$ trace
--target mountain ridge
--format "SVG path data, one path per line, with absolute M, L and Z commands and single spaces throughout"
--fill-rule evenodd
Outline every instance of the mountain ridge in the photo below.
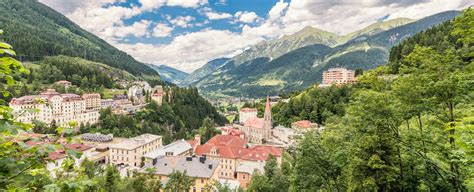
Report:
M 251 97 L 260 97 L 265 95 L 269 92 L 276 94 L 299 90 L 318 82 L 321 80 L 322 72 L 328 68 L 338 66 L 353 69 L 361 68 L 368 69 L 381 65 L 387 62 L 390 48 L 402 40 L 416 33 L 427 29 L 430 27 L 451 19 L 458 15 L 459 11 L 448 11 L 440 13 L 415 21 L 406 20 L 407 24 L 398 26 L 384 31 L 369 35 L 364 34 L 356 37 L 343 44 L 332 47 L 326 45 L 320 46 L 308 45 L 286 53 L 277 58 L 261 57 L 236 65 L 235 60 L 231 60 L 214 72 L 191 85 L 196 86 L 204 92 L 212 96 L 217 93 L 225 95 Z M 252 70 L 246 70 L 242 68 L 248 65 Z
M 184 84 L 185 79 L 190 75 L 187 73 L 172 67 L 164 65 L 161 65 L 147 64 L 148 66 L 157 72 L 160 76 L 162 80 L 173 83 L 180 86 Z

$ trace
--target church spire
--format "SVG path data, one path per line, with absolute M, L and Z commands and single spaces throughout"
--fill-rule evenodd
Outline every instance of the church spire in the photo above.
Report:
M 266 103 L 265 107 L 264 116 L 265 125 L 268 121 L 269 122 L 269 126 L 270 124 L 271 126 L 272 122 L 271 108 L 269 96 L 267 95 Z

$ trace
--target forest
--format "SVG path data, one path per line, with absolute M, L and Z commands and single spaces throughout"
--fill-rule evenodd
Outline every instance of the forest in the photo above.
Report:
M 276 124 L 287 124 L 293 120 L 307 119 L 325 125 L 324 131 L 306 133 L 295 148 L 288 150 L 281 166 L 267 171 L 263 174 L 253 177 L 250 190 L 255 191 L 417 191 L 472 191 L 474 187 L 474 106 L 473 102 L 474 90 L 474 33 L 473 28 L 474 10 L 468 8 L 459 17 L 411 37 L 392 49 L 389 64 L 365 72 L 358 79 L 358 83 L 349 87 L 310 88 L 291 98 L 289 103 L 280 104 L 273 108 Z

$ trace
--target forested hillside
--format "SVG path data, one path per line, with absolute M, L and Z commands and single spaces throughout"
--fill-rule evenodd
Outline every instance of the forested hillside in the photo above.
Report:
M 148 76 L 152 78 L 158 78 L 158 74 L 153 70 L 144 64 L 137 61 L 129 55 L 108 44 L 103 40 L 84 30 L 61 14 L 50 8 L 34 0 L 2 0 L 0 3 L 0 26 L 5 32 L 1 39 L 15 47 L 17 53 L 17 57 L 22 61 L 34 61 L 41 60 L 47 56 L 64 55 L 83 58 L 87 60 L 103 63 L 116 68 L 124 70 L 134 75 L 141 76 Z
M 430 16 L 404 25 L 397 25 L 393 28 L 375 33 L 370 33 L 372 26 L 368 26 L 367 33 L 357 36 L 345 43 L 333 47 L 317 44 L 302 47 L 288 52 L 278 57 L 261 57 L 242 63 L 237 63 L 232 59 L 214 72 L 194 83 L 200 90 L 211 95 L 219 94 L 224 95 L 251 97 L 260 97 L 269 93 L 276 94 L 286 93 L 303 89 L 313 84 L 321 81 L 323 71 L 333 67 L 345 67 L 351 69 L 371 69 L 386 63 L 389 57 L 390 48 L 407 38 L 430 27 L 451 19 L 458 15 L 458 11 L 449 11 Z
M 391 50 L 389 64 L 367 71 L 358 78 L 358 83 L 349 87 L 310 88 L 291 98 L 289 103 L 281 103 L 273 108 L 276 124 L 288 124 L 288 119 L 294 120 L 307 119 L 323 124 L 326 128 L 321 132 L 311 132 L 306 134 L 284 160 L 281 168 L 275 168 L 279 174 L 253 176 L 251 189 L 259 191 L 281 189 L 295 191 L 472 191 L 474 187 L 474 130 L 474 33 L 472 26 L 474 19 L 474 10 L 468 9 L 463 12 L 461 16 L 409 38 Z

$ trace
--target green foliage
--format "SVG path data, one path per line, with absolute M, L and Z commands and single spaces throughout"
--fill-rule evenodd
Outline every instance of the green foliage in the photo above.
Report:
M 316 87 L 312 87 L 308 89 L 296 96 L 291 98 L 288 103 L 281 102 L 272 107 L 273 120 L 275 121 L 275 124 L 279 124 L 290 127 L 291 123 L 300 120 L 309 120 L 316 123 L 323 124 L 326 120 L 328 118 L 334 115 L 342 116 L 346 113 L 344 109 L 353 91 L 353 88 L 349 86 L 344 86 L 340 88 L 333 86 L 325 89 L 321 89 Z
M 258 172 L 254 172 L 252 176 L 251 182 L 250 182 L 247 190 L 250 191 L 264 192 L 269 191 L 267 192 L 274 191 L 288 191 L 289 187 L 289 183 L 288 176 L 283 171 L 281 167 L 279 167 L 276 157 L 270 154 L 264 167 L 264 173 L 262 174 Z
M 194 180 L 193 178 L 186 175 L 186 172 L 174 171 L 168 176 L 168 180 L 164 189 L 166 190 L 164 191 L 186 191 L 190 190 L 191 186 L 193 186 Z

